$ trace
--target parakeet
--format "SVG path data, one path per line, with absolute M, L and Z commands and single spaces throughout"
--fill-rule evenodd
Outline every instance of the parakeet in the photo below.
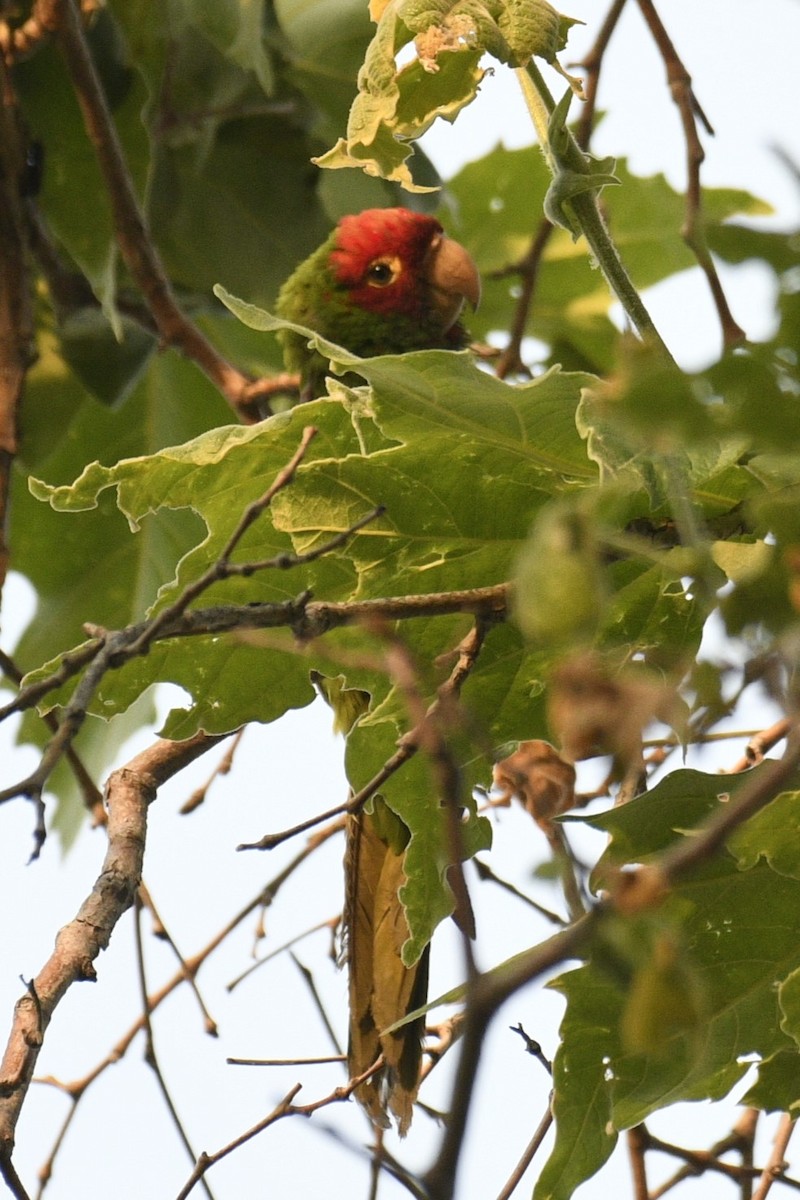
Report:
M 400 953 L 410 934 L 399 892 L 405 882 L 404 859 L 409 830 L 379 797 L 374 798 L 372 812 L 347 817 L 345 864 L 345 944 L 349 978 L 349 1007 L 348 1069 L 351 1079 L 364 1073 L 383 1055 L 383 1067 L 358 1086 L 354 1093 L 376 1127 L 388 1127 L 388 1112 L 394 1116 L 401 1137 L 408 1131 L 419 1086 L 425 1016 L 420 1017 L 389 1033 L 390 1028 L 426 1004 L 430 947 L 426 946 L 418 962 L 406 967 Z
M 276 310 L 279 317 L 307 327 L 362 357 L 421 349 L 463 349 L 468 336 L 459 319 L 466 300 L 476 307 L 480 296 L 480 279 L 473 260 L 459 243 L 446 237 L 437 219 L 402 208 L 372 209 L 342 218 L 327 240 L 293 272 L 279 293 Z M 301 374 L 301 399 L 308 400 L 321 393 L 327 361 L 309 347 L 304 336 L 286 329 L 280 333 L 287 370 Z
M 480 296 L 480 279 L 473 260 L 460 244 L 446 237 L 437 219 L 401 208 L 368 210 L 342 219 L 325 243 L 298 267 L 279 292 L 277 315 L 313 330 L 362 357 L 424 349 L 462 349 L 469 339 L 460 318 L 465 301 L 476 307 Z M 419 1083 L 424 1015 L 392 1032 L 385 1031 L 425 1004 L 427 994 L 429 946 L 414 965 L 406 966 L 400 953 L 410 934 L 399 892 L 406 880 L 404 865 L 409 830 L 378 796 L 369 810 L 348 817 L 346 833 L 344 939 L 349 975 L 350 1019 L 348 1065 L 351 1078 L 363 1074 L 383 1055 L 383 1067 L 358 1086 L 354 1093 L 376 1126 L 386 1126 L 391 1112 L 402 1135 L 407 1131 Z M 304 336 L 286 329 L 280 333 L 287 370 L 300 373 L 302 401 L 322 394 L 327 361 L 310 347 Z M 343 707 L 341 685 L 320 675 L 313 681 L 337 715 L 337 729 L 345 734 L 359 713 Z

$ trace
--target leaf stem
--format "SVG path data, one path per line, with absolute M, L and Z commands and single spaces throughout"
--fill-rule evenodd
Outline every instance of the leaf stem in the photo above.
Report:
M 656 345 L 670 361 L 674 361 L 633 283 L 605 226 L 598 207 L 596 194 L 592 191 L 584 191 L 569 198 L 572 209 L 596 261 L 630 321 L 642 339 Z M 549 140 L 549 120 L 555 108 L 555 101 L 532 58 L 527 66 L 517 70 L 524 97 L 542 147 L 554 173 L 559 167 Z M 565 144 L 559 155 L 559 160 L 566 168 L 582 174 L 586 174 L 587 160 L 572 134 L 565 129 Z

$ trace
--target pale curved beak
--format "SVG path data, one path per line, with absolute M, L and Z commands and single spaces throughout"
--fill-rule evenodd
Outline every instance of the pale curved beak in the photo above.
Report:
M 433 240 L 427 262 L 427 276 L 436 306 L 442 316 L 444 329 L 448 329 L 457 321 L 465 302 L 469 302 L 473 310 L 478 306 L 481 294 L 481 281 L 476 265 L 466 250 L 457 242 L 440 233 Z

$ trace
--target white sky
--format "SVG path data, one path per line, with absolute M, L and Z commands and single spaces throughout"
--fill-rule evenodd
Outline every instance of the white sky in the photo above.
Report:
M 234 779 L 217 785 L 204 809 L 189 820 L 176 815 L 181 802 L 210 769 L 213 757 L 159 796 L 153 808 L 145 877 L 168 926 L 186 953 L 194 952 L 275 873 L 298 846 L 268 856 L 235 854 L 235 845 L 299 819 L 342 801 L 341 747 L 329 736 L 329 713 L 317 706 L 270 729 L 248 732 Z M 252 1070 L 224 1066 L 224 1057 L 330 1053 L 328 1043 L 296 971 L 285 957 L 265 967 L 229 996 L 224 985 L 247 965 L 254 926 L 250 921 L 200 976 L 200 986 L 221 1026 L 220 1040 L 206 1038 L 189 992 L 174 997 L 155 1020 L 158 1049 L 196 1148 L 211 1151 L 262 1116 L 289 1085 L 302 1078 L 305 1102 L 322 1095 L 342 1080 L 336 1068 Z M 799 221 L 797 188 L 769 148 L 778 143 L 800 162 L 800 137 L 795 90 L 800 5 L 789 0 L 662 0 L 661 9 L 718 137 L 707 145 L 706 184 L 746 186 L 774 204 L 783 227 Z M 50 1200 L 112 1195 L 118 1200 L 173 1197 L 190 1172 L 137 1046 L 87 1094 L 46 1193 Z M 7 1026 L 21 983 L 40 969 L 58 928 L 72 917 L 95 877 L 104 849 L 102 833 L 86 831 L 63 865 L 53 837 L 38 864 L 26 868 L 33 814 L 20 800 L 0 807 L 0 904 L 5 915 L 0 963 L 0 1026 Z M 510 1003 L 492 1028 L 481 1082 L 483 1098 L 459 1188 L 458 1200 L 492 1200 L 545 1110 L 548 1083 L 506 1027 L 519 1021 L 553 1054 L 561 1005 L 553 995 L 529 988 Z M 294 1119 L 261 1136 L 208 1177 L 217 1200 L 232 1197 L 367 1196 L 367 1160 L 354 1157 L 319 1130 L 335 1127 L 359 1146 L 367 1141 L 366 1125 L 352 1104 L 344 1111 L 329 1109 L 307 1124 Z M 669 100 L 660 63 L 642 35 L 640 14 L 632 0 L 603 78 L 600 104 L 610 112 L 595 143 L 596 152 L 628 155 L 634 172 L 664 171 L 675 186 L 684 183 L 683 148 L 677 112 Z M 39 1070 L 69 1079 L 81 1075 L 106 1053 L 139 1011 L 129 917 L 98 964 L 99 983 L 74 988 L 56 1013 Z M 509 73 L 500 69 L 454 126 L 442 125 L 427 136 L 425 146 L 445 175 L 502 140 L 511 147 L 530 142 L 528 118 Z M 647 298 L 662 332 L 685 366 L 697 366 L 713 357 L 717 342 L 714 318 L 697 278 L 686 276 L 655 289 Z M 281 893 L 268 918 L 269 948 L 334 913 L 340 889 L 340 845 L 331 845 Z M 66 1106 L 63 1096 L 39 1086 L 29 1099 L 19 1132 L 18 1169 L 30 1186 Z M 481 962 L 488 966 L 549 931 L 517 905 L 493 894 L 489 906 L 491 933 L 481 944 Z M 546 856 L 523 814 L 512 811 L 498 818 L 494 866 L 527 887 L 530 863 Z M 737 318 L 756 338 L 769 333 L 767 279 L 753 266 L 723 272 Z M 696 1105 L 651 1122 L 655 1131 L 694 1146 L 708 1144 L 727 1129 L 729 1117 Z M 297 947 L 333 1010 L 342 1010 L 345 981 L 324 959 L 324 933 Z M 580 1200 L 632 1194 L 625 1156 L 579 1192 Z M 608 5 L 574 0 L 568 11 L 588 23 L 573 32 L 566 62 L 581 57 Z M 437 1145 L 437 1129 L 420 1113 L 400 1160 L 424 1169 Z M 447 927 L 437 939 L 431 995 L 457 981 L 456 941 Z M 28 610 L 27 589 L 12 578 L 7 589 L 3 644 L 9 647 Z M 682 1200 L 730 1195 L 730 1185 L 708 1177 L 680 1188 Z M 173 972 L 167 951 L 147 940 L 152 985 Z M 21 776 L 32 764 L 27 751 L 11 754 L 6 741 L 2 783 Z M 437 1096 L 424 1098 L 446 1106 L 450 1068 L 444 1064 Z M 381 1200 L 407 1196 L 406 1191 L 387 1179 L 380 1188 Z M 535 1171 L 516 1194 L 529 1196 Z

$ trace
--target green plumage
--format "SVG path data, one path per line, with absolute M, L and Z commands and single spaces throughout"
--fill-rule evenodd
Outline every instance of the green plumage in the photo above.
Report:
M 464 297 L 448 292 L 449 280 L 441 284 L 433 266 L 446 239 L 436 219 L 400 209 L 374 210 L 343 219 L 326 241 L 296 269 L 280 290 L 276 306 L 277 316 L 312 330 L 361 357 L 434 348 L 458 349 L 466 345 L 467 335 L 457 316 Z M 302 400 L 322 394 L 328 361 L 310 347 L 305 336 L 285 329 L 278 334 L 283 347 L 286 370 L 300 374 Z M 467 256 L 458 246 L 458 255 Z

